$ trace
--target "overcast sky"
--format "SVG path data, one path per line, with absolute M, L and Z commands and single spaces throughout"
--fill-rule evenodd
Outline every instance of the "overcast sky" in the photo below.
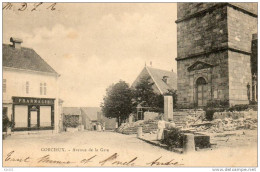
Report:
M 3 10 L 3 42 L 8 43 L 11 36 L 23 39 L 23 46 L 32 48 L 60 74 L 60 96 L 64 101 L 64 106 L 100 106 L 107 87 L 113 83 L 117 82 L 121 79 L 131 84 L 141 71 L 146 63 L 150 65 L 151 60 L 153 67 L 168 70 L 174 70 L 176 73 L 177 38 L 177 34 L 175 21 L 177 17 L 176 3 L 70 3 L 58 3 L 53 11 L 46 9 L 50 4 L 43 4 L 31 13 L 34 4 L 28 4 L 27 9 L 22 12 L 17 10 L 20 4 L 13 4 L 13 10 Z

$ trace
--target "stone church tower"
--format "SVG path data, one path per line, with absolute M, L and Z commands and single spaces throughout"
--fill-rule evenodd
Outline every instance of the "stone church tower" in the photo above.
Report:
M 252 47 L 253 40 L 257 39 L 257 3 L 178 3 L 177 20 L 177 47 L 178 55 L 176 59 L 177 63 L 178 83 L 177 87 L 178 91 L 178 104 L 187 107 L 201 107 L 207 105 L 209 102 L 229 105 L 242 104 L 247 104 L 252 100 L 256 100 L 252 94 L 257 91 L 253 91 L 253 83 L 252 78 L 255 73 L 257 76 L 257 71 L 251 70 L 251 61 L 258 61 L 257 60 L 257 55 L 252 59 L 252 50 L 257 49 Z

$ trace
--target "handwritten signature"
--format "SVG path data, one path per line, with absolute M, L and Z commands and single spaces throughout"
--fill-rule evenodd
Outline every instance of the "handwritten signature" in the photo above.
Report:
M 178 166 L 183 165 L 185 164 L 180 164 L 180 163 L 176 161 L 175 162 L 173 158 L 172 160 L 166 162 L 162 162 L 158 161 L 163 157 L 159 157 L 159 158 L 151 162 L 147 163 L 147 165 L 154 166 L 173 166 L 180 165 Z
M 30 157 L 21 158 L 17 158 L 13 157 L 14 151 L 12 151 L 8 153 L 6 159 L 5 157 L 5 161 L 21 162 L 30 162 L 31 157 L 30 159 Z
M 119 155 L 118 153 L 115 153 L 108 157 L 103 159 L 100 161 L 96 160 L 98 156 L 97 155 L 91 156 L 87 158 L 82 159 L 78 162 L 74 161 L 66 160 L 68 161 L 58 160 L 53 158 L 48 154 L 43 156 L 39 158 L 33 158 L 28 156 L 24 157 L 15 156 L 15 151 L 10 151 L 7 155 L 5 159 L 6 162 L 16 162 L 25 163 L 32 162 L 33 160 L 37 162 L 38 163 L 51 164 L 62 165 L 66 165 L 78 163 L 84 165 L 85 165 L 96 162 L 100 165 L 103 166 L 141 166 L 137 164 L 136 165 L 138 157 L 130 158 L 127 160 L 123 160 L 123 161 L 118 159 Z M 150 162 L 146 163 L 146 165 L 151 166 L 181 166 L 184 165 L 178 162 L 173 159 L 169 161 L 161 161 L 162 157 L 162 156 Z
M 25 2 L 21 3 L 13 3 L 9 2 L 4 4 L 3 3 L 3 8 L 1 9 L 5 10 L 9 10 L 18 9 L 16 10 L 21 11 L 30 10 L 31 12 L 36 11 L 38 10 L 36 9 L 44 8 L 51 11 L 55 11 L 56 9 L 56 7 L 57 3 L 51 3 L 51 6 L 50 4 L 46 5 L 43 5 L 46 3 L 41 2 L 37 3 L 33 3 L 33 6 L 29 8 L 29 4 Z
M 108 157 L 98 163 L 102 166 L 104 165 L 108 162 L 111 162 L 112 165 L 116 165 L 129 166 L 133 166 L 135 165 L 134 161 L 138 158 L 136 157 L 128 161 L 120 161 L 116 160 L 119 155 L 117 153 L 113 154 L 114 155 Z

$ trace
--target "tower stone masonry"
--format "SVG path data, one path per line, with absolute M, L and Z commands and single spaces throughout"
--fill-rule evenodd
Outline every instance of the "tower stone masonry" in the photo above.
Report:
M 205 106 L 210 102 L 219 102 L 223 104 L 227 104 L 231 106 L 237 104 L 248 104 L 252 97 L 252 82 L 251 59 L 253 34 L 257 34 L 257 3 L 178 3 L 177 20 L 176 19 L 177 27 L 177 68 L 178 82 L 177 86 L 178 92 L 178 104 L 187 107 L 201 107 Z

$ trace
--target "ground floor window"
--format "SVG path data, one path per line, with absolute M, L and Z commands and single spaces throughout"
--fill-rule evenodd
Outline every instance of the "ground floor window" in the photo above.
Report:
M 40 106 L 40 126 L 51 126 L 51 106 Z
M 22 105 L 15 105 L 14 110 L 15 117 L 14 120 L 15 126 L 16 128 L 23 127 L 27 127 L 28 125 L 28 106 Z

